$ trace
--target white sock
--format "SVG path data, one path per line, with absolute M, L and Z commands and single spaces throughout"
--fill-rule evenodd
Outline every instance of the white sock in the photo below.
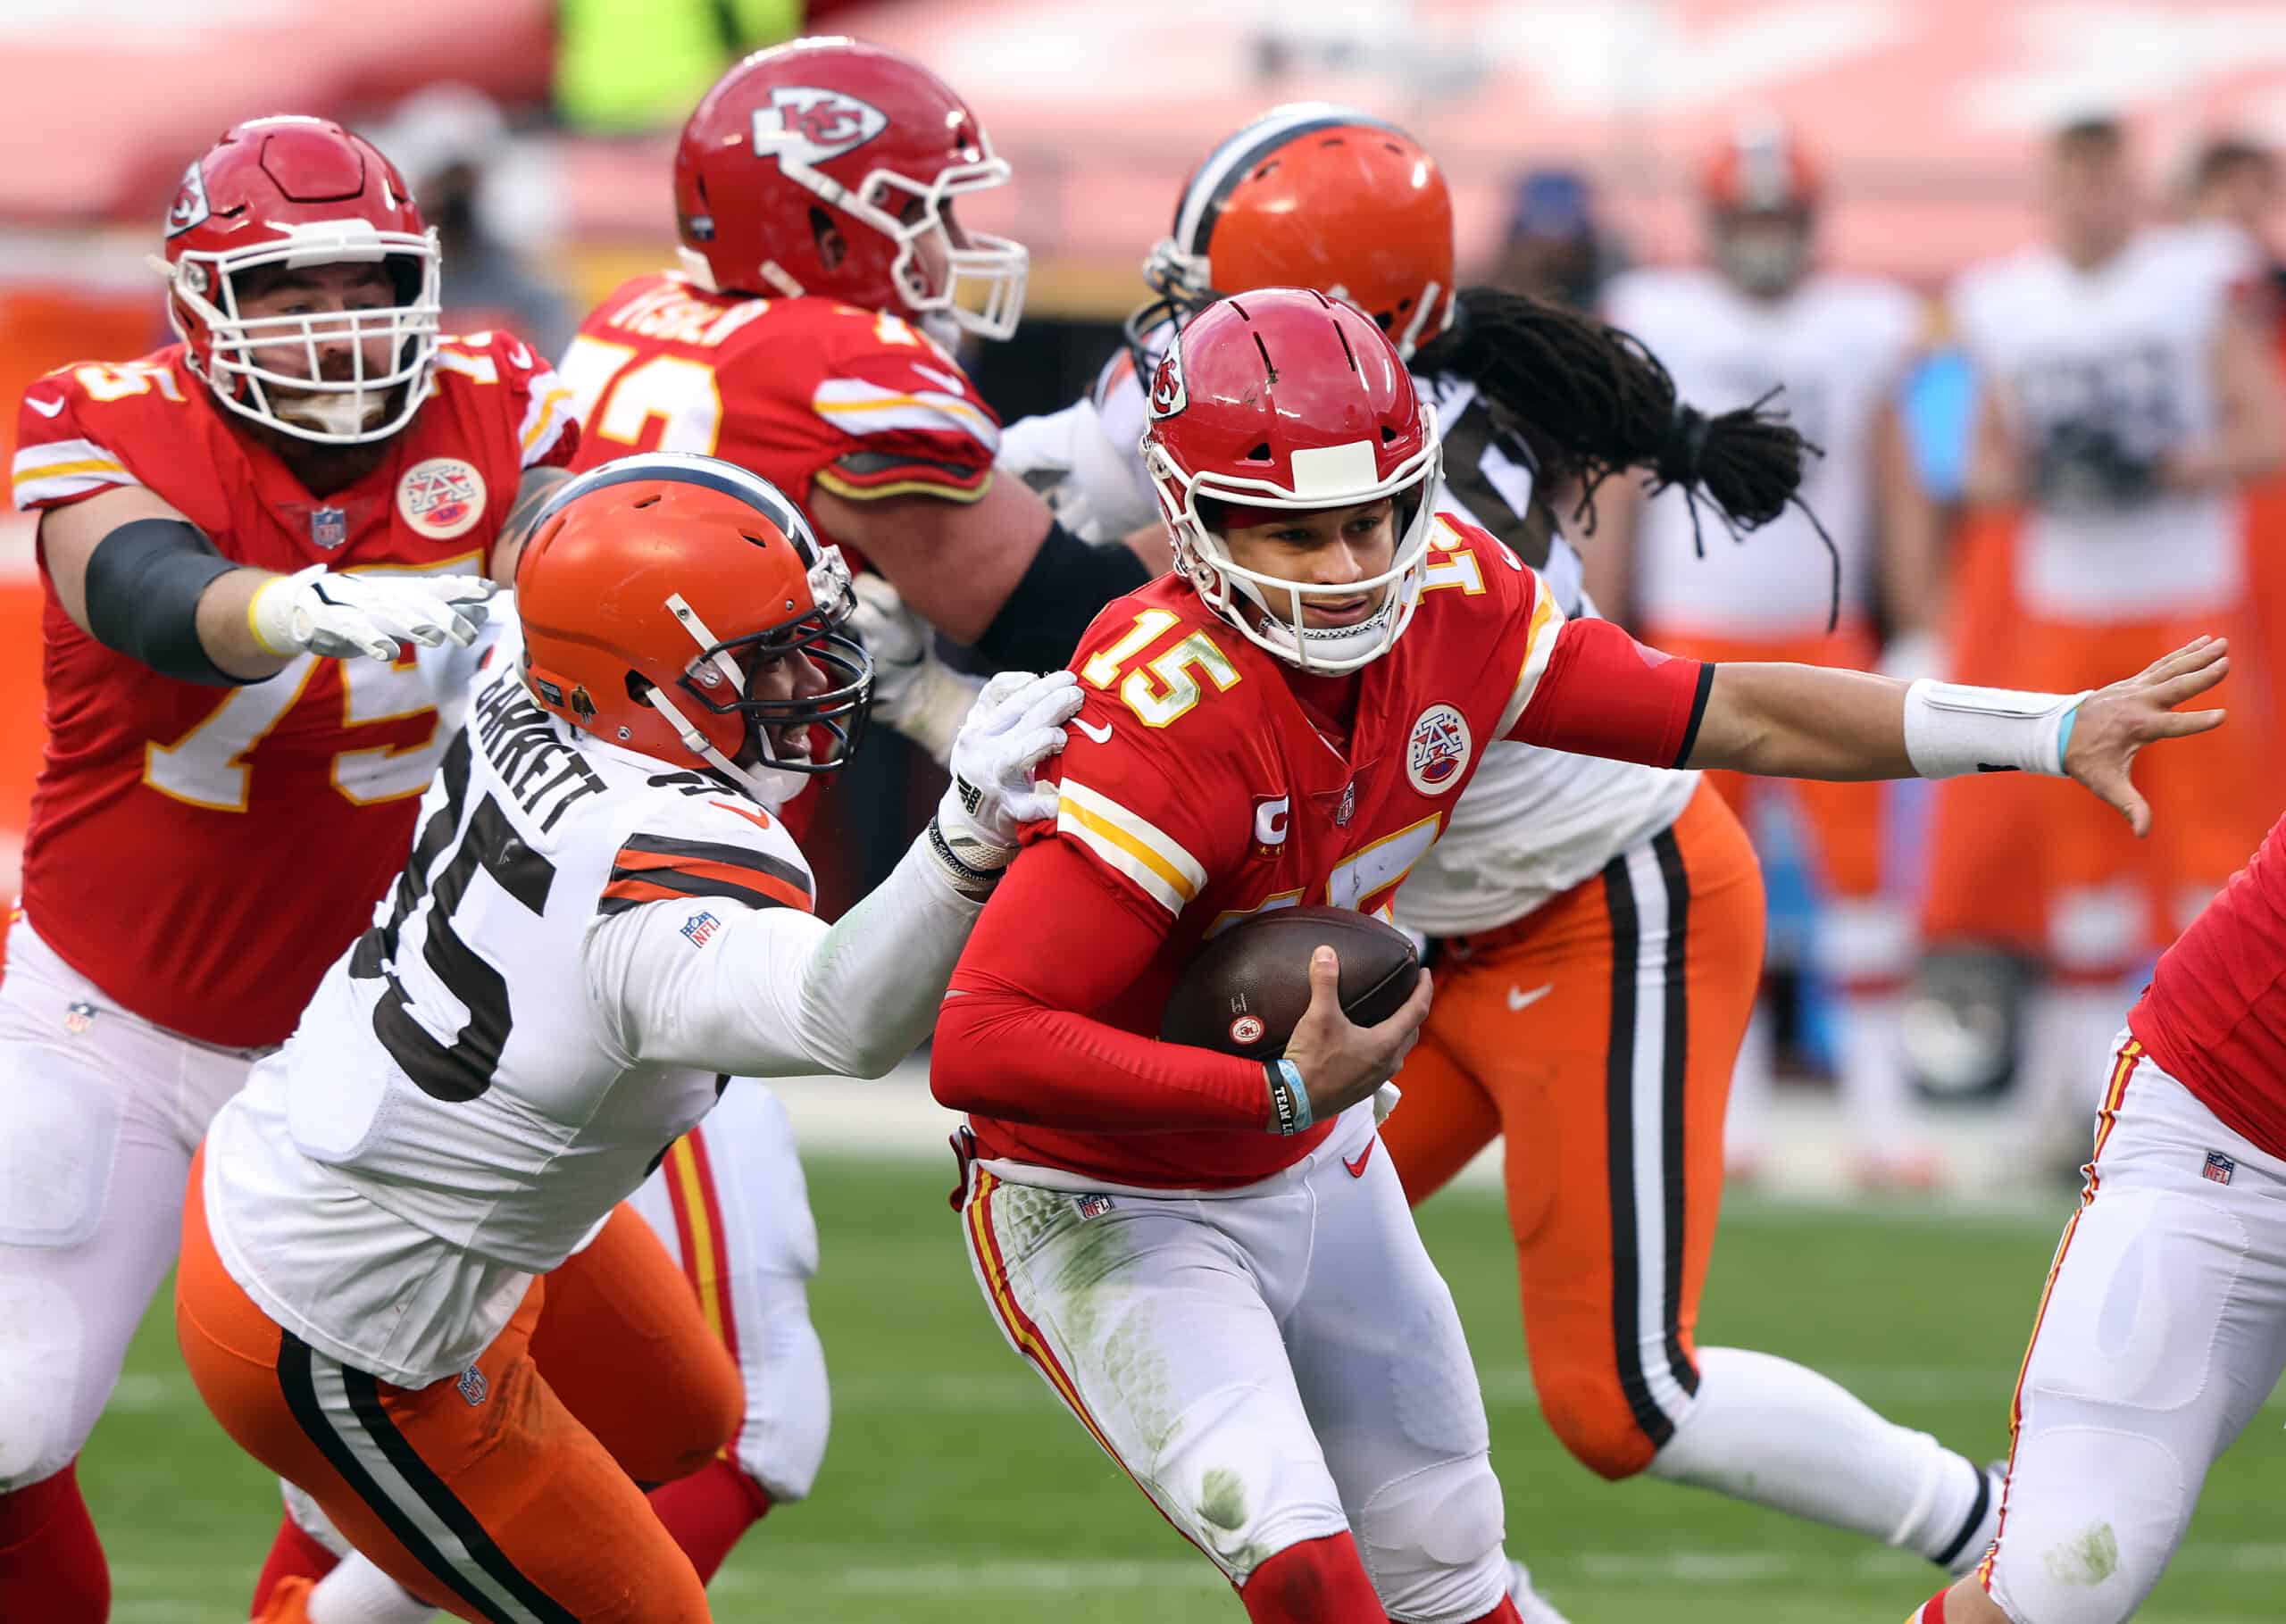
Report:
M 1910 1157 L 1921 1148 L 1908 1111 L 1909 1081 L 1905 1066 L 1901 1030 L 1905 998 L 1901 993 L 1843 993 L 1836 1011 L 1838 1093 L 1853 1140 L 1871 1161 L 1892 1162 Z
M 313 1587 L 307 1603 L 310 1624 L 423 1624 L 439 1615 L 426 1603 L 411 1595 L 368 1559 L 354 1552 Z
M 1909 1549 L 1948 1567 L 1988 1537 L 1996 1508 L 1986 1472 L 1928 1435 L 1890 1422 L 1829 1378 L 1778 1357 L 1744 1350 L 1707 1347 L 1697 1354 L 1702 1381 L 1689 1411 L 1648 1470 L 1661 1478 L 1708 1489 Z
M 1724 1128 L 1725 1162 L 1732 1168 L 1750 1167 L 1763 1160 L 1768 1151 L 1768 1126 L 1773 1082 L 1775 1044 L 1773 1029 L 1764 1005 L 1758 1002 L 1752 1014 L 1736 1061 L 1727 1104 Z

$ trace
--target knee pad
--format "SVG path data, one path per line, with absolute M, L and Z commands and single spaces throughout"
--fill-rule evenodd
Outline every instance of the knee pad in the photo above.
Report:
M 1358 1510 L 1353 1520 L 1361 1557 L 1390 1619 L 1407 1624 L 1437 1624 L 1480 1619 L 1500 1603 L 1509 1574 L 1503 1550 L 1504 1507 L 1501 1488 L 1483 1453 L 1439 1463 L 1387 1486 Z
M 59 1283 L 42 1275 L 8 1272 L 4 1249 L 0 1249 L 0 1324 L 11 1328 L 0 1343 L 0 1493 L 13 1492 L 46 1479 L 67 1466 L 79 1452 L 100 1409 L 97 1402 L 84 1402 L 78 1387 L 85 1380 L 83 1326 L 78 1305 Z
M 1656 1447 L 1639 1423 L 1622 1387 L 1616 1370 L 1561 1366 L 1548 1370 L 1534 1370 L 1534 1380 L 1545 1420 L 1574 1459 L 1607 1480 L 1617 1481 L 1642 1472 L 1652 1462 Z
M 798 1280 L 780 1280 L 782 1289 L 763 1320 L 760 1348 L 743 1350 L 747 1391 L 746 1419 L 737 1440 L 736 1457 L 740 1469 L 767 1491 L 775 1503 L 800 1501 L 813 1487 L 825 1452 L 830 1424 L 830 1390 L 823 1347 L 808 1317 L 805 1297 Z
M 2046 1429 L 2033 1452 L 2022 1451 L 1994 1562 L 1991 1592 L 1996 1602 L 2019 1624 L 2121 1624 L 2134 1614 L 2160 1578 L 2189 1520 L 2191 1493 L 2181 1460 L 2154 1439 L 2107 1428 L 2073 1426 Z M 2028 1453 L 2039 1463 L 2030 1474 L 2024 1469 Z

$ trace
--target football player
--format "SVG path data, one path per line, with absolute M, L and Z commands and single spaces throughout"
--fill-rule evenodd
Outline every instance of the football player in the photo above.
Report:
M 1820 181 L 1802 144 L 1784 124 L 1756 119 L 1710 154 L 1699 187 L 1710 262 L 1623 273 L 1608 290 L 1605 314 L 1661 357 L 1685 396 L 1717 408 L 1745 404 L 1781 387 L 1790 421 L 1825 453 L 1806 471 L 1803 496 L 1840 554 L 1840 612 L 1831 631 L 1828 556 L 1806 514 L 1791 512 L 1758 537 L 1754 549 L 1704 546 L 1704 525 L 1681 491 L 1643 501 L 1639 485 L 1622 481 L 1591 553 L 1590 587 L 1604 607 L 1661 647 L 1706 659 L 1783 660 L 1886 670 L 1909 678 L 1934 668 L 1931 612 L 1939 585 L 1936 514 L 1914 478 L 1894 402 L 1925 324 L 1916 298 L 1896 283 L 1813 269 Z M 1808 963 L 1836 989 L 1837 1083 L 1855 1144 L 1857 1178 L 1869 1186 L 1926 1184 L 1936 1168 L 1908 1130 L 1901 1015 L 1914 949 L 1907 906 L 1883 876 L 1885 790 L 1874 784 L 1766 785 L 1728 774 L 1713 780 L 1751 829 L 1757 796 L 1779 790 L 1793 803 L 1819 896 Z M 1730 1111 L 1729 1147 L 1734 1162 L 1754 1163 L 1772 1076 L 1771 1037 L 1757 1020 L 1740 1065 Z M 1878 650 L 1871 619 L 1879 608 L 1891 640 Z
M 1153 378 L 1145 453 L 1180 569 L 1105 609 L 1073 661 L 1087 697 L 1057 763 L 1058 810 L 1035 824 L 964 954 L 935 1034 L 931 1085 L 940 1103 L 969 1113 L 963 1220 L 979 1285 L 1009 1341 L 1169 1519 L 1231 1578 L 1255 1620 L 1515 1620 L 1482 1405 L 1452 1299 L 1422 1249 L 1367 1101 L 1400 1065 L 1430 1008 L 1430 977 L 1389 1021 L 1360 1030 L 1339 1015 L 1332 951 L 1313 955 L 1313 1002 L 1281 1059 L 1264 1064 L 1155 1040 L 1169 987 L 1207 935 L 1262 909 L 1298 903 L 1381 911 L 1436 840 L 1490 741 L 1505 738 L 1647 763 L 1836 779 L 1954 774 L 1996 763 L 2077 777 L 2142 827 L 2148 816 L 2125 770 L 2142 744 L 2218 726 L 2221 712 L 2170 713 L 2225 669 L 2222 645 L 2204 640 L 2095 695 L 2010 694 L 1783 663 L 1707 664 L 1648 650 L 1607 622 L 1564 614 L 1541 576 L 1487 532 L 1437 508 L 1440 435 L 1389 334 L 1355 308 L 1314 291 L 1271 289 L 1222 299 L 1181 329 Z M 1652 1027 L 1667 1014 L 1631 975 L 1613 991 Z M 1682 951 L 1669 913 L 1655 951 Z M 1661 1086 L 1631 1070 L 1613 1088 Z
M 238 124 L 188 168 L 165 223 L 166 304 L 180 341 L 133 362 L 72 365 L 34 382 L 21 404 L 12 490 L 18 507 L 37 512 L 45 612 L 46 747 L 26 839 L 22 912 L 12 928 L 0 1012 L 0 1320 L 13 1328 L 0 1342 L 0 1614 L 73 1624 L 105 1617 L 108 1573 L 71 1470 L 175 1247 L 184 1175 L 211 1113 L 242 1084 L 253 1058 L 285 1039 L 321 974 L 382 892 L 445 742 L 438 712 L 496 577 L 510 569 L 521 527 L 578 443 L 568 388 L 512 333 L 439 336 L 438 246 L 398 174 L 371 145 L 322 120 L 281 116 Z
M 1981 682 L 2073 687 L 2124 662 L 2148 659 L 2193 627 L 2232 626 L 2245 608 L 2242 483 L 2279 464 L 2286 435 L 2266 339 L 2217 266 L 2211 233 L 2137 226 L 2139 196 L 2119 125 L 2094 120 L 2066 127 L 2049 143 L 2046 182 L 2051 241 L 1966 271 L 1951 293 L 1952 317 L 1983 380 L 1965 493 L 1973 504 L 2014 511 L 2010 575 L 1988 599 L 1961 604 L 1963 632 L 1949 653 L 1952 674 Z M 2035 997 L 2023 1068 L 2031 1122 L 2037 1131 L 2077 1120 L 2112 1030 L 2127 975 L 2196 913 L 2259 839 L 2269 818 L 2264 779 L 2211 742 L 2169 753 L 2153 770 L 2153 804 L 2197 808 L 2197 816 L 2163 819 L 2161 838 L 2140 848 L 2111 820 L 2023 784 L 1993 799 L 1939 791 L 1930 838 L 1931 872 L 1923 934 L 1931 942 L 1990 940 L 1996 905 L 2019 895 L 2049 979 Z
M 1165 562 L 1156 534 L 1130 550 L 1082 545 L 1022 480 L 994 478 L 1000 425 L 938 334 L 1007 337 L 1020 315 L 1029 260 L 1021 245 L 964 229 L 955 213 L 960 197 L 1005 183 L 1009 172 L 968 105 L 928 70 L 886 48 L 820 37 L 759 52 L 731 69 L 690 115 L 676 155 L 674 188 L 683 270 L 630 280 L 590 314 L 562 361 L 589 429 L 583 464 L 653 446 L 718 454 L 771 478 L 853 564 L 885 575 L 913 610 L 999 666 L 1041 670 L 1064 662 L 1093 612 Z
M 201 1396 L 242 1446 L 311 1495 L 338 1529 L 401 1586 L 464 1620 L 678 1624 L 710 1616 L 698 1575 L 635 1484 L 696 1467 L 719 1444 L 667 1460 L 655 1435 L 656 1327 L 624 1309 L 607 1342 L 551 1351 L 561 1264 L 604 1246 L 648 1253 L 692 1318 L 697 1310 L 639 1221 L 615 1210 L 738 1075 L 882 1074 L 927 1035 L 960 946 L 1013 851 L 1016 823 L 1053 810 L 1031 779 L 1079 702 L 1070 674 L 996 678 L 954 744 L 955 786 L 890 878 L 830 929 L 811 914 L 808 869 L 774 811 L 796 787 L 847 761 L 869 697 L 870 660 L 844 629 L 852 605 L 846 567 L 774 487 L 728 462 L 667 453 L 624 459 L 574 479 L 540 513 L 518 569 L 518 626 L 505 633 L 422 808 L 406 865 L 368 930 L 328 969 L 295 1035 L 216 1115 L 191 1177 L 178 1291 L 178 1334 Z M 576 1393 L 554 1375 L 559 1351 L 583 1373 Z
M 1992 1532 L 1996 1484 L 1982 1468 L 1921 1431 L 1891 1424 L 1821 1375 L 1757 1352 L 1695 1346 L 1694 1328 L 1720 1212 L 1727 1095 L 1760 974 L 1765 911 L 1759 871 L 1738 821 L 1698 776 L 1491 740 L 1481 769 L 1392 904 L 1395 920 L 1437 940 L 1440 995 L 1400 1079 L 1406 1102 L 1382 1136 L 1410 1199 L 1425 1200 L 1499 1135 L 1534 1383 L 1551 1428 L 1578 1459 L 1607 1478 L 1649 1473 L 1717 1489 L 1903 1545 L 1950 1568 L 1972 1562 Z M 1793 486 L 1798 443 L 1748 414 L 1682 412 L 1658 367 L 1598 325 L 1489 289 L 1449 298 L 1454 261 L 1449 202 L 1435 160 L 1402 131 L 1342 108 L 1276 109 L 1222 143 L 1185 190 L 1172 237 L 1152 258 L 1176 314 L 1187 315 L 1212 295 L 1290 279 L 1351 293 L 1408 357 L 1417 387 L 1436 404 L 1446 447 L 1440 506 L 1485 527 L 1541 574 L 1555 606 L 1572 618 L 1593 615 L 1576 553 L 1544 492 L 1543 467 L 1642 463 L 1736 512 L 1773 517 Z M 1088 398 L 1063 412 L 1011 426 L 1004 455 L 1046 485 L 1066 521 L 1091 537 L 1143 521 L 1148 478 L 1131 447 L 1146 426 L 1146 397 L 1122 354 Z M 1164 343 L 1164 304 L 1140 311 L 1130 328 L 1146 354 Z M 1519 1564 L 1514 1593 L 1529 1624 L 1538 1603 Z M 1700 435 L 1696 468 L 1671 441 Z
M 2167 950 L 2112 1047 L 2079 1207 L 2065 1227 L 2042 1293 L 2011 1411 L 2012 1446 L 1999 1537 L 1975 1573 L 1926 1603 L 1908 1624 L 2118 1624 L 2136 1614 L 2180 1545 L 2209 1468 L 2255 1417 L 2286 1371 L 2286 820 L 2278 821 L 2248 862 Z

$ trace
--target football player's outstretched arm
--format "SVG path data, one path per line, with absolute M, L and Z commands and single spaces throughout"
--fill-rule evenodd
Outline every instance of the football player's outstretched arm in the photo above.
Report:
M 2139 837 L 2148 831 L 2150 812 L 2128 777 L 2135 754 L 2153 741 L 2204 732 L 2222 724 L 2223 711 L 2176 712 L 2173 708 L 2212 688 L 2228 672 L 2227 645 L 2203 637 L 2132 677 L 2080 695 L 1975 688 L 1923 679 L 1909 683 L 1862 671 L 1777 662 L 1700 664 L 1649 650 L 1608 622 L 1581 620 L 1549 625 L 1534 635 L 1502 733 L 1526 743 L 1666 766 L 1724 769 L 1765 776 L 1839 780 L 1954 776 L 1974 771 L 2020 770 L 2074 778 L 2121 812 Z
M 987 686 L 954 748 L 955 779 L 933 820 L 885 881 L 830 928 L 803 910 L 805 895 L 788 895 L 787 906 L 722 906 L 723 920 L 695 933 L 696 902 L 654 902 L 602 920 L 590 934 L 586 954 L 589 995 L 631 1060 L 757 1076 L 825 1073 L 874 1078 L 889 1070 L 927 1036 L 949 976 L 982 904 L 1014 852 L 1015 825 L 1053 809 L 1053 795 L 1034 788 L 1033 769 L 1064 745 L 1063 723 L 1080 704 L 1075 678 L 1059 671 L 1042 678 L 1009 672 Z M 742 887 L 769 898 L 771 880 L 757 871 Z
M 38 541 L 60 602 L 75 624 L 102 643 L 170 677 L 219 686 L 263 680 L 304 653 L 395 660 L 404 640 L 435 647 L 449 638 L 471 644 L 484 617 L 479 605 L 493 590 L 488 583 L 471 577 L 346 577 L 314 565 L 290 577 L 230 563 L 181 512 L 140 485 L 113 487 L 41 514 Z

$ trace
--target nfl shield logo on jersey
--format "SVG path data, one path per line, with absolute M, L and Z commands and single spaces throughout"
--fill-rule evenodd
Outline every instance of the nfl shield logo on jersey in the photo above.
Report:
M 346 517 L 345 509 L 332 506 L 321 506 L 313 511 L 310 520 L 311 538 L 314 545 L 330 550 L 340 547 L 346 539 Z
M 2221 1184 L 2230 1184 L 2235 1170 L 2235 1160 L 2222 1153 L 2210 1151 L 2207 1153 L 2202 1175 L 2206 1179 Z
M 680 928 L 681 932 L 695 946 L 703 947 L 721 928 L 720 920 L 710 911 L 702 911 L 691 916 Z
M 488 1393 L 488 1385 L 478 1368 L 471 1366 L 457 1378 L 456 1387 L 467 1403 L 472 1407 L 482 1404 Z
M 1455 706 L 1439 703 L 1425 709 L 1415 721 L 1407 745 L 1407 774 L 1412 785 L 1423 795 L 1439 795 L 1449 790 L 1458 782 L 1470 756 L 1472 742 L 1465 719 Z

